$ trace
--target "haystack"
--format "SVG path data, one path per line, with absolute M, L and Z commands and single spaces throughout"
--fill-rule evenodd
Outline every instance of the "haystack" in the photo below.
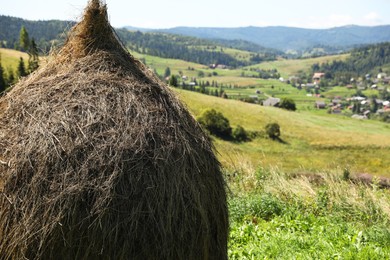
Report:
M 99 1 L 90 1 L 83 18 L 71 31 L 64 46 L 46 66 L 18 84 L 0 100 L 0 173 L 4 186 L 0 192 L 0 259 L 227 259 L 228 222 L 225 188 L 220 166 L 213 152 L 211 143 L 194 119 L 168 88 L 152 75 L 146 67 L 128 53 L 121 45 L 108 22 L 106 6 Z

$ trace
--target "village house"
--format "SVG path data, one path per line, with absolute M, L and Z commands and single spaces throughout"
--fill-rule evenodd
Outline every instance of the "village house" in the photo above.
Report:
M 386 77 L 383 79 L 383 83 L 386 84 L 390 84 L 390 77 Z
M 325 75 L 325 73 L 318 72 L 320 73 L 314 73 L 313 77 L 312 78 L 314 83 L 315 83 L 319 84 L 321 80 Z
M 263 106 L 269 106 L 278 107 L 280 102 L 280 99 L 278 98 L 271 98 L 273 97 L 269 98 L 263 102 Z
M 341 107 L 341 102 L 343 101 L 339 98 L 336 98 L 331 101 L 331 102 L 333 106 L 335 106 L 340 105 Z
M 323 101 L 316 101 L 315 103 L 315 107 L 318 109 L 325 109 L 326 107 L 326 103 Z
M 377 75 L 377 79 L 383 79 L 387 77 L 387 74 L 382 72 L 383 73 L 380 73 Z
M 332 114 L 341 114 L 342 112 L 341 106 L 339 105 L 335 106 L 334 106 L 331 108 Z

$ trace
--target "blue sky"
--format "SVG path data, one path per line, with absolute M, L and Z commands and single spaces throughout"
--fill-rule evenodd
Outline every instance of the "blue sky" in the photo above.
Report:
M 168 28 L 178 26 L 209 27 L 273 26 L 277 25 L 310 28 L 327 28 L 352 24 L 368 26 L 390 24 L 390 0 L 324 0 L 320 1 L 306 0 L 269 0 L 265 1 L 257 0 L 242 0 L 238 1 L 220 0 L 133 0 L 105 0 L 108 6 L 110 21 L 114 27 L 130 26 L 152 28 Z M 32 20 L 46 20 L 50 19 L 75 20 L 79 19 L 88 0 L 0 0 L 0 14 L 14 16 Z

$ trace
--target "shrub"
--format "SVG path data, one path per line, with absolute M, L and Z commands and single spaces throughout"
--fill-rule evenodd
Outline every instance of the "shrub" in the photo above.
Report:
M 202 112 L 202 113 L 197 119 L 200 124 L 210 132 L 210 134 L 223 138 L 230 138 L 232 133 L 232 129 L 230 126 L 229 120 L 220 112 L 218 112 L 214 109 L 208 109 Z
M 241 142 L 249 140 L 249 139 L 247 131 L 241 126 L 239 125 L 234 129 L 233 134 L 233 138 L 237 141 Z
M 169 85 L 175 87 L 179 86 L 178 85 L 178 81 L 177 78 L 173 75 L 172 74 L 169 80 Z
M 275 139 L 279 138 L 280 134 L 280 128 L 279 124 L 275 123 L 269 123 L 271 124 L 267 124 L 265 128 L 267 134 L 270 138 Z
M 279 107 L 287 110 L 294 111 L 296 110 L 296 106 L 294 101 L 292 99 L 288 98 L 282 98 L 280 103 L 279 106 Z

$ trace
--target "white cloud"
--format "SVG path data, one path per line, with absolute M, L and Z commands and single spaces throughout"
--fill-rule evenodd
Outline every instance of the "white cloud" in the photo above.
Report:
M 374 12 L 371 12 L 369 13 L 363 17 L 364 24 L 367 25 L 376 25 L 381 24 L 382 20 L 381 17 L 378 13 Z
M 353 17 L 349 15 L 335 14 L 333 14 L 326 17 L 317 16 L 313 15 L 307 17 L 303 20 L 301 19 L 293 21 L 290 21 L 289 26 L 301 27 L 308 28 L 329 28 L 343 26 L 353 24 Z

